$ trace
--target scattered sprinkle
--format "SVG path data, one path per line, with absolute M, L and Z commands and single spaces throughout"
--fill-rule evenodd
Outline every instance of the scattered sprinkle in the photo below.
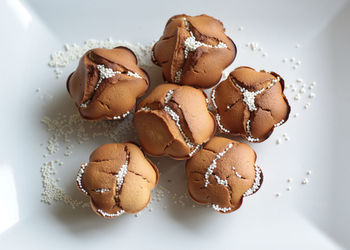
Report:
M 304 184 L 302 185 L 308 184 L 309 181 L 308 178 L 304 178 L 301 183 Z
M 310 93 L 309 96 L 310 99 L 314 98 L 316 95 L 315 93 Z
M 277 146 L 278 145 L 282 143 L 282 139 L 280 138 L 279 137 L 276 141 Z
M 293 181 L 293 179 L 292 178 L 288 178 L 287 181 L 288 183 L 292 183 Z
M 242 27 L 241 25 L 238 29 L 239 31 L 243 31 L 244 29 L 243 25 Z
M 291 191 L 292 187 L 291 188 L 290 186 L 286 188 L 287 191 Z
M 309 169 L 306 173 L 307 175 L 311 175 L 312 173 L 311 169 L 310 171 Z
M 281 195 L 281 193 L 277 193 L 276 192 L 275 197 L 280 197 Z
M 299 115 L 299 113 L 296 113 L 292 116 L 295 118 L 297 118 Z

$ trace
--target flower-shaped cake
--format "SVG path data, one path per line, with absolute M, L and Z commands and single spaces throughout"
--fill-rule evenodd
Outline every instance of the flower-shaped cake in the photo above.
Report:
M 177 159 L 187 159 L 197 152 L 201 145 L 210 139 L 216 133 L 216 124 L 214 116 L 207 109 L 208 106 L 204 92 L 198 89 L 188 86 L 181 86 L 174 84 L 161 84 L 154 89 L 151 94 L 139 103 L 134 118 L 134 125 L 138 133 L 142 147 L 149 154 L 155 156 L 160 156 L 167 154 L 171 157 Z
M 229 213 L 238 209 L 241 205 L 244 197 L 251 195 L 258 191 L 263 181 L 263 177 L 261 169 L 255 165 L 256 157 L 256 153 L 249 145 L 235 141 L 220 137 L 214 137 L 192 158 L 186 162 L 186 174 L 188 178 L 188 191 L 192 199 L 198 203 L 203 205 L 210 204 L 217 212 L 224 213 Z
M 105 118 L 111 120 L 116 120 L 125 118 L 132 110 L 135 105 L 137 98 L 145 94 L 149 87 L 149 79 L 147 73 L 142 69 L 137 66 L 137 59 L 134 53 L 129 49 L 125 47 L 119 47 L 112 49 L 105 49 L 99 48 L 91 50 L 85 53 L 81 59 L 76 71 L 71 74 L 67 80 L 67 88 L 69 93 L 73 99 L 82 117 L 89 120 L 96 120 Z
M 234 135 L 240 135 L 247 140 L 251 142 L 261 142 L 265 140 L 270 136 L 274 129 L 287 121 L 290 111 L 290 107 L 288 101 L 283 92 L 284 88 L 284 80 L 277 74 L 273 72 L 268 72 L 262 71 L 258 72 L 249 67 L 239 67 L 230 73 L 229 77 L 212 90 L 211 97 L 212 103 L 216 110 L 216 119 L 219 127 L 222 132 Z
M 181 15 L 177 15 L 170 18 L 167 23 L 162 36 L 152 49 L 152 61 L 156 64 L 162 67 L 163 76 L 166 81 L 205 88 L 209 88 L 213 86 L 220 80 L 223 70 L 232 63 L 236 55 L 236 47 L 232 40 L 225 34 L 225 29 L 222 23 L 218 20 L 212 17 L 205 15 L 193 16 Z
M 114 143 L 103 145 L 96 149 L 90 156 L 90 162 L 87 164 L 82 164 L 77 176 L 76 182 L 77 186 L 81 192 L 90 197 L 91 208 L 99 215 L 108 218 L 116 217 L 124 213 L 136 213 L 146 207 L 150 200 L 151 191 L 157 184 L 159 175 L 156 166 L 144 156 L 143 152 L 135 144 L 129 143 Z

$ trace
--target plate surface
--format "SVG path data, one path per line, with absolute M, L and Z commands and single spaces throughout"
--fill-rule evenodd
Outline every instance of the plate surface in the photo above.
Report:
M 2 97 L 0 101 L 4 113 L 0 127 L 3 132 L 0 144 L 0 239 L 1 249 L 95 249 L 99 248 L 162 249 L 349 249 L 350 211 L 348 151 L 350 135 L 347 131 L 349 125 L 350 87 L 348 80 L 350 49 L 350 3 L 346 1 L 206 1 L 135 1 L 131 2 L 105 1 L 32 1 L 6 0 L 0 2 L 0 44 L 2 48 L 1 73 Z M 284 76 L 286 83 L 296 86 L 285 90 L 292 107 L 291 118 L 286 124 L 277 129 L 265 143 L 252 145 L 258 154 L 258 164 L 262 166 L 265 177 L 263 187 L 255 195 L 245 199 L 239 211 L 226 215 L 215 213 L 212 209 L 195 205 L 186 196 L 186 181 L 183 162 L 175 161 L 164 158 L 154 159 L 162 173 L 159 191 L 152 192 L 158 198 L 139 216 L 125 215 L 111 221 L 98 217 L 88 208 L 72 208 L 59 201 L 49 205 L 40 202 L 43 189 L 40 169 L 43 162 L 60 158 L 64 163 L 57 171 L 60 186 L 75 199 L 84 199 L 74 186 L 74 179 L 80 163 L 86 161 L 91 151 L 100 144 L 111 141 L 109 137 L 99 137 L 72 149 L 72 154 L 64 156 L 66 144 L 60 144 L 60 152 L 48 156 L 45 147 L 52 133 L 40 122 L 43 117 L 57 118 L 59 113 L 69 115 L 77 113 L 65 89 L 65 79 L 76 66 L 77 60 L 62 69 L 62 75 L 58 80 L 48 64 L 52 52 L 62 50 L 65 43 L 82 45 L 85 40 L 92 38 L 102 40 L 111 37 L 116 40 L 127 40 L 133 43 L 149 44 L 160 36 L 169 17 L 178 13 L 197 14 L 206 13 L 219 19 L 224 23 L 227 33 L 238 45 L 238 54 L 233 66 L 248 65 L 258 69 L 274 70 Z M 299 101 L 293 99 L 303 83 L 307 86 Z M 159 71 L 155 70 L 152 81 L 153 85 L 160 83 Z M 307 89 L 314 80 L 318 84 L 311 90 Z M 283 134 L 288 134 L 289 140 L 285 142 Z M 307 177 L 309 184 L 300 184 Z M 307 97 L 311 93 L 317 94 L 314 98 Z M 312 171 L 312 175 L 305 175 L 308 170 Z M 288 178 L 294 179 L 291 183 L 287 183 Z

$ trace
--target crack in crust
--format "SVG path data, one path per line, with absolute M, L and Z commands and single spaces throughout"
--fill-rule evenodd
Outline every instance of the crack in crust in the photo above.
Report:
M 163 35 L 157 43 L 153 46 L 151 56 L 153 63 L 162 67 L 165 80 L 171 82 L 197 86 L 204 88 L 209 88 L 215 85 L 221 77 L 222 72 L 226 67 L 232 63 L 236 55 L 236 47 L 232 40 L 225 34 L 225 30 L 222 23 L 218 20 L 206 15 L 194 16 L 178 15 L 170 18 L 165 27 Z M 207 61 L 217 60 L 216 65 L 209 67 L 204 65 L 211 65 Z M 217 50 L 225 50 L 224 52 Z
M 201 204 L 209 204 L 218 212 L 225 213 L 232 212 L 239 208 L 242 202 L 243 198 L 253 194 L 259 190 L 263 180 L 263 176 L 260 168 L 254 164 L 256 158 L 256 154 L 248 145 L 223 138 L 218 137 L 214 137 L 201 151 L 186 163 L 186 174 L 188 178 L 188 188 L 190 196 L 197 202 Z M 253 163 L 248 170 L 243 168 L 246 160 Z M 231 165 L 229 170 L 228 165 L 232 164 L 231 159 L 235 159 L 233 164 L 238 164 L 236 167 Z M 220 186 L 227 190 L 225 194 Z M 246 157 L 252 157 L 249 161 Z M 230 153 L 230 157 L 225 155 Z M 210 181 L 209 176 L 213 176 Z M 242 170 L 242 174 L 239 173 Z
M 247 67 L 240 67 L 232 71 L 228 79 L 219 84 L 211 93 L 211 100 L 216 111 L 216 118 L 222 132 L 228 133 L 236 135 L 240 135 L 247 140 L 251 142 L 262 142 L 268 138 L 276 127 L 280 126 L 287 121 L 290 112 L 290 108 L 288 101 L 283 93 L 284 85 L 284 80 L 277 74 L 273 72 L 267 72 L 263 70 L 257 73 L 254 69 Z M 217 98 L 221 99 L 225 91 L 226 96 L 228 89 L 226 91 L 218 90 L 220 87 L 225 88 L 234 88 L 238 90 L 241 97 L 237 99 L 233 98 L 238 95 L 234 90 L 231 95 L 234 101 L 228 104 L 224 101 L 225 105 L 219 100 L 220 105 L 216 99 Z M 227 116 L 232 116 L 231 110 L 234 108 L 237 110 L 242 109 L 242 111 L 232 111 L 235 112 L 244 112 L 241 114 L 237 114 L 238 116 L 242 115 L 243 131 L 238 131 L 237 125 L 233 128 L 227 124 L 231 119 L 234 125 L 237 122 L 234 117 L 230 118 Z M 254 125 L 252 130 L 252 124 L 255 119 L 263 119 L 256 116 L 266 116 L 263 127 Z M 276 96 L 279 90 L 273 86 L 280 83 L 281 96 L 280 96 Z M 254 75 L 265 73 L 265 80 L 261 80 L 262 76 L 257 77 Z M 254 136 L 252 131 L 266 131 L 264 132 L 258 132 L 259 135 Z M 247 108 L 236 108 L 237 105 L 243 105 Z M 226 116 L 224 124 L 222 122 L 222 116 Z M 254 77 L 258 78 L 255 83 L 252 83 Z M 249 112 L 249 117 L 243 113 L 245 112 Z M 286 109 L 285 113 L 281 113 L 283 109 Z M 232 84 L 232 87 L 228 87 L 228 84 Z M 265 114 L 261 114 L 261 111 L 265 111 Z M 221 91 L 219 97 L 218 96 L 218 91 Z M 239 80 L 235 77 L 240 77 L 240 80 Z M 248 82 L 246 84 L 244 78 Z M 264 97 L 267 93 L 268 97 Z M 278 100 L 282 97 L 282 101 Z M 265 98 L 263 102 L 261 98 Z M 277 105 L 281 105 L 281 107 L 277 107 Z M 266 106 L 262 106 L 261 101 L 262 103 Z M 267 125 L 268 127 L 269 131 L 267 131 Z M 273 90 L 272 94 L 269 93 Z M 233 116 L 236 116 L 234 112 Z M 270 91 L 273 88 L 275 89 Z
M 175 72 L 174 82 L 178 84 L 181 80 L 182 75 L 184 67 L 188 58 L 189 52 L 195 52 L 199 47 L 216 48 L 223 48 L 227 49 L 227 45 L 223 42 L 215 38 L 213 39 L 218 40 L 217 45 L 212 46 L 214 45 L 207 44 L 198 40 L 196 36 L 206 37 L 208 40 L 208 37 L 203 35 L 198 31 L 191 25 L 191 29 L 190 26 L 190 22 L 188 22 L 186 17 L 183 18 L 183 19 L 186 30 L 188 31 L 190 36 L 185 39 L 184 44 L 184 51 L 183 49 L 184 56 L 184 60 L 182 64 L 181 68 L 177 69 L 176 74 Z M 199 73 L 199 71 L 194 69 L 194 72 Z M 207 40 L 202 38 L 201 40 Z M 192 31 L 192 30 L 192 29 L 196 31 Z M 195 33 L 196 35 L 192 34 Z
M 130 209 L 133 209 L 132 212 L 143 209 L 149 201 L 149 197 L 147 202 L 141 197 L 137 198 L 128 195 L 128 192 L 132 194 L 137 194 L 137 190 L 133 191 L 135 188 L 150 188 L 149 193 L 158 182 L 158 171 L 156 167 L 151 161 L 144 157 L 143 153 L 139 148 L 132 144 L 128 143 L 120 145 L 121 144 L 105 144 L 94 151 L 90 157 L 91 159 L 89 164 L 82 164 L 77 177 L 77 186 L 81 192 L 90 197 L 92 207 L 95 212 L 100 215 L 109 218 L 116 217 L 125 213 L 131 213 Z M 115 155 L 110 155 L 111 160 L 106 160 L 103 157 L 104 152 L 115 152 L 118 158 L 114 159 Z M 121 156 L 116 150 L 123 150 L 125 159 L 121 167 L 118 162 Z M 140 163 L 135 162 L 135 157 L 148 165 L 140 165 L 143 170 L 136 169 Z M 141 177 L 145 182 L 138 187 L 135 181 L 141 181 L 136 177 Z M 130 205 L 130 199 L 141 199 L 135 201 L 134 205 Z M 105 208 L 108 203 L 109 208 Z M 133 208 L 129 206 L 138 206 Z M 132 187 L 129 185 L 133 182 Z M 125 200 L 122 206 L 123 201 L 121 199 Z M 134 160 L 132 161 L 133 156 Z
M 161 94 L 157 89 L 153 90 L 161 97 L 154 98 L 156 97 L 150 95 L 151 102 L 147 102 L 147 98 L 140 104 L 136 112 L 135 111 L 135 116 L 137 118 L 138 113 L 142 112 L 147 113 L 151 113 L 158 117 L 162 117 L 164 123 L 167 127 L 169 132 L 173 138 L 166 142 L 162 142 L 163 146 L 162 151 L 164 153 L 173 146 L 178 148 L 179 139 L 180 137 L 176 137 L 173 133 L 175 127 L 184 142 L 190 151 L 186 156 L 181 156 L 181 158 L 185 158 L 192 157 L 201 147 L 202 143 L 197 143 L 192 130 L 196 128 L 193 125 L 188 123 L 192 121 L 189 121 L 185 114 L 184 107 L 189 108 L 186 102 L 182 103 L 178 101 L 183 97 L 179 96 L 180 99 L 174 99 L 173 96 L 177 90 L 184 91 L 179 89 L 183 87 L 172 84 L 168 84 L 169 86 L 165 88 L 166 90 L 165 94 Z M 180 159 L 180 157 L 168 152 L 168 155 L 176 159 Z M 171 120 L 175 126 L 170 128 L 168 124 L 169 120 Z M 207 107 L 208 104 L 204 100 L 203 105 Z M 211 118 L 215 128 L 215 122 L 211 115 Z M 148 153 L 147 147 L 148 146 L 143 146 Z M 206 107 L 206 112 L 210 115 Z M 170 86 L 174 86 L 175 88 L 171 88 Z M 190 88 L 189 86 L 184 88 Z M 202 99 L 198 99 L 199 102 Z M 195 95 L 199 96 L 198 93 Z M 158 100 L 158 98 L 162 100 Z M 136 125 L 137 131 L 138 129 Z M 134 121 L 135 124 L 135 117 Z M 141 142 L 142 145 L 142 139 Z
M 111 120 L 117 120 L 122 119 L 130 114 L 136 102 L 136 99 L 144 95 L 149 87 L 149 79 L 147 73 L 142 69 L 137 66 L 137 59 L 134 53 L 130 49 L 123 47 L 119 47 L 112 49 L 103 49 L 99 48 L 91 50 L 85 53 L 81 59 L 77 68 L 67 79 L 67 89 L 69 93 L 74 100 L 77 107 L 82 117 L 88 120 L 96 120 L 105 118 Z M 133 91 L 127 91 L 128 85 L 133 88 Z M 118 98 L 112 98 L 112 96 L 118 96 Z M 131 83 L 126 86 L 126 82 Z

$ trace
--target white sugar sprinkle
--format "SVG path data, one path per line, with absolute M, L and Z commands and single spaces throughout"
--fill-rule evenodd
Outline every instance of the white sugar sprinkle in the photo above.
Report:
M 111 214 L 111 213 L 104 212 L 103 210 L 99 209 L 96 211 L 102 215 L 102 216 L 107 217 L 117 217 L 125 213 L 125 211 L 124 210 L 120 210 L 115 213 Z
M 241 26 L 237 29 L 240 31 L 243 31 L 244 30 L 243 26 Z
M 299 115 L 299 113 L 296 113 L 292 116 L 295 118 L 297 118 Z
M 83 188 L 82 183 L 82 177 L 85 171 L 85 168 L 89 165 L 86 163 L 82 163 L 84 164 L 81 164 L 79 171 L 77 175 L 76 180 L 78 186 L 81 191 L 87 195 L 88 195 L 88 192 Z
M 311 169 L 310 171 L 309 169 L 306 173 L 307 175 L 311 175 L 312 173 Z
M 243 197 L 246 197 L 253 194 L 254 193 L 260 188 L 261 182 L 261 170 L 257 165 L 253 166 L 255 167 L 255 177 L 253 185 L 243 194 Z
M 291 191 L 292 187 L 287 187 L 286 189 L 287 191 Z
M 214 159 L 209 166 L 204 176 L 205 178 L 205 182 L 204 186 L 207 187 L 210 183 L 209 178 L 213 173 L 213 172 L 217 166 L 217 161 L 223 157 L 227 152 L 229 149 L 233 147 L 233 145 L 231 142 L 224 150 L 216 155 Z
M 304 105 L 304 109 L 308 109 L 310 107 L 311 103 L 307 103 Z
M 275 124 L 274 125 L 275 128 L 280 126 L 285 122 L 283 118 L 281 121 Z
M 273 85 L 279 81 L 280 81 L 280 78 L 278 76 L 277 78 L 272 80 L 270 84 L 268 86 L 254 92 L 249 91 L 243 87 L 242 87 L 237 83 L 233 77 L 231 77 L 232 82 L 234 83 L 236 87 L 240 90 L 243 95 L 243 102 L 245 102 L 250 112 L 258 110 L 257 109 L 255 105 L 255 100 L 256 96 L 271 88 Z
M 221 123 L 221 118 L 219 114 L 216 114 L 216 120 L 219 127 L 221 131 L 222 131 L 226 133 L 230 133 L 230 130 L 226 129 Z
M 314 98 L 316 95 L 315 93 L 310 93 L 309 96 L 310 99 Z
M 279 137 L 276 141 L 276 144 L 281 144 L 282 143 L 282 139 L 280 138 Z
M 308 178 L 304 178 L 301 183 L 304 184 L 302 185 L 308 184 L 309 181 Z
M 303 79 L 299 78 L 297 79 L 296 80 L 297 83 L 302 83 L 303 81 Z
M 221 212 L 225 212 L 223 213 L 230 211 L 231 209 L 231 207 L 225 207 L 223 208 L 218 205 L 213 204 L 212 207 L 215 211 Z
M 290 62 L 295 62 L 296 58 L 295 60 L 295 57 L 291 57 L 290 60 Z
M 290 183 L 294 180 L 292 178 L 288 178 L 287 181 L 289 183 Z
M 280 197 L 281 195 L 281 193 L 276 193 L 275 195 L 276 197 Z
M 213 89 L 211 96 L 212 103 L 215 109 L 218 109 L 218 107 L 215 100 L 216 89 Z

